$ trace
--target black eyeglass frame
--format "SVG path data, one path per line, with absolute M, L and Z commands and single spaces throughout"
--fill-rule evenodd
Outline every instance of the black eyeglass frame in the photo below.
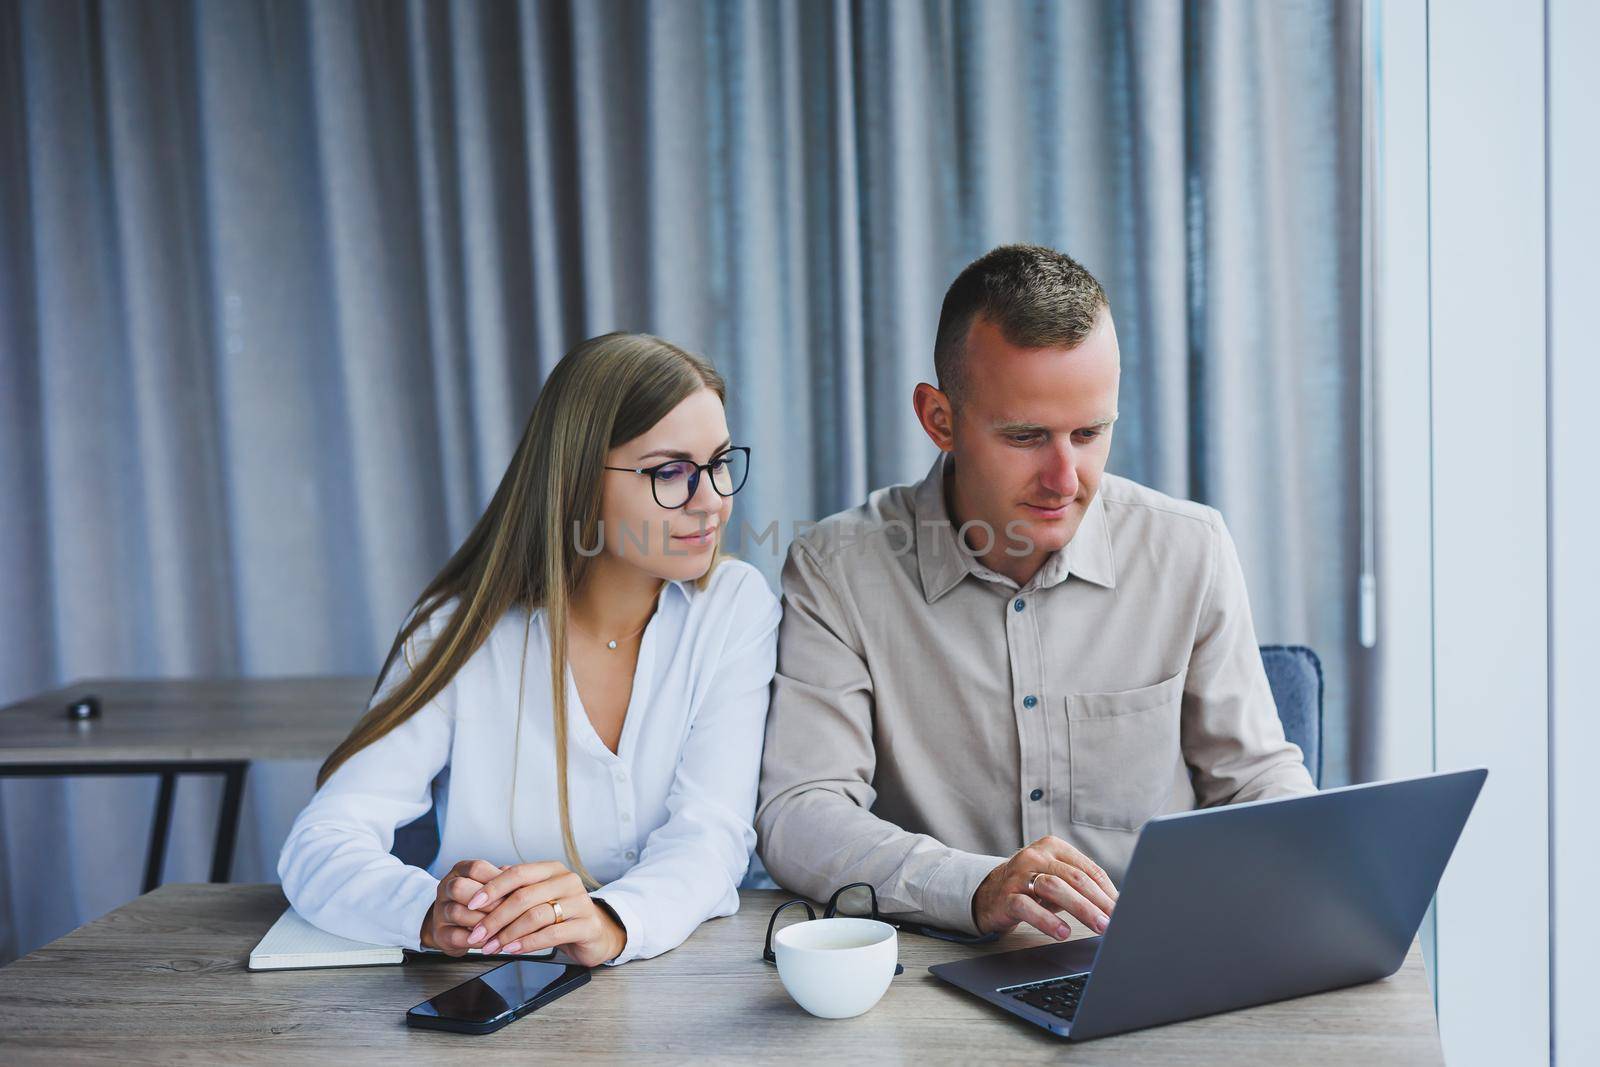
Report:
M 998 935 L 993 933 L 972 935 L 917 923 L 886 918 L 879 912 L 875 889 L 869 882 L 856 882 L 841 887 L 832 894 L 824 907 L 823 918 L 837 917 L 840 898 L 850 890 L 865 888 L 869 892 L 870 914 L 864 917 L 885 923 L 899 930 L 955 943 L 970 944 L 983 944 L 996 940 Z M 775 964 L 776 960 L 773 943 L 777 920 L 783 911 L 797 905 L 804 909 L 810 922 L 817 918 L 810 902 L 802 898 L 794 898 L 779 905 L 773 912 L 769 920 L 762 957 L 765 962 Z M 897 963 L 895 974 L 903 974 L 903 967 Z
M 687 506 L 695 498 L 702 473 L 710 476 L 712 466 L 732 453 L 742 453 L 745 460 L 744 474 L 737 486 L 725 493 L 717 487 L 714 475 L 709 479 L 713 489 L 720 497 L 729 498 L 738 493 L 748 481 L 750 469 L 751 450 L 750 446 L 732 446 L 720 451 L 704 464 L 695 464 L 691 459 L 678 459 L 670 460 L 644 468 L 630 468 L 610 466 L 602 466 L 605 470 L 649 476 L 653 498 L 659 507 L 669 510 L 676 510 Z M 684 500 L 677 505 L 666 505 L 659 499 L 659 487 L 656 475 L 661 469 L 677 464 L 689 464 L 692 468 L 688 477 L 688 490 Z

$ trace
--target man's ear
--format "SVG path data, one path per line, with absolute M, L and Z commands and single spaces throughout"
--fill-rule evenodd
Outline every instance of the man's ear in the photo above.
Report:
M 953 406 L 947 394 L 927 383 L 919 383 L 914 390 L 913 405 L 920 424 L 934 444 L 943 452 L 954 451 L 954 415 Z

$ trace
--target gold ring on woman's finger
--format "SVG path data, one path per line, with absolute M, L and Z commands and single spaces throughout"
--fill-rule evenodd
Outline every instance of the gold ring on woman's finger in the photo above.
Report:
M 559 901 L 553 900 L 549 902 L 553 909 L 554 915 L 554 922 L 559 924 L 564 921 L 564 915 L 562 907 Z

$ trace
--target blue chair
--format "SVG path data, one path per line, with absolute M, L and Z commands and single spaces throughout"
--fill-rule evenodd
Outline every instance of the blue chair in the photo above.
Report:
M 1300 747 L 1305 764 L 1315 784 L 1320 788 L 1322 775 L 1322 715 L 1324 684 L 1320 660 L 1310 648 L 1296 645 L 1270 645 L 1260 647 L 1263 664 L 1286 738 Z

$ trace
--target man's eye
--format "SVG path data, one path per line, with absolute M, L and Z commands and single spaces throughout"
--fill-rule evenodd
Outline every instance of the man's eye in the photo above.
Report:
M 1080 438 L 1086 441 L 1092 441 L 1100 436 L 1101 431 L 1095 430 L 1083 430 L 1079 432 Z
M 1039 438 L 1038 433 L 1024 433 L 1022 434 L 1011 434 L 1007 435 L 1008 440 L 1017 445 L 1029 445 L 1037 442 Z
M 655 477 L 657 481 L 671 482 L 687 475 L 688 465 L 680 463 L 664 465 L 656 470 Z

